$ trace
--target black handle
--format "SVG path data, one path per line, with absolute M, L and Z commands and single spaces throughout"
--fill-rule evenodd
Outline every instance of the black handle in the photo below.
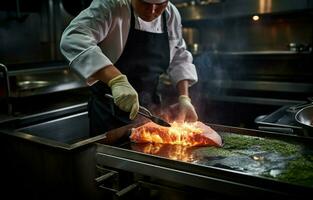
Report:
M 118 178 L 119 174 L 117 171 L 110 170 L 108 169 L 104 169 L 106 173 L 94 179 L 99 188 L 100 188 L 113 194 L 118 198 L 122 197 L 123 196 L 136 189 L 139 185 L 137 182 L 129 185 L 126 187 L 122 189 L 116 187 L 119 184 L 115 182 L 119 180 Z M 105 181 L 109 181 L 107 182 L 110 183 L 110 187 L 109 185 L 108 187 Z M 114 183 L 110 180 L 108 179 L 113 179 Z M 115 187 L 113 187 L 114 185 Z
M 119 198 L 123 196 L 137 188 L 139 185 L 139 183 L 135 183 L 131 184 L 124 188 L 119 190 L 113 187 L 109 187 L 105 186 L 105 181 L 110 179 L 112 178 L 116 178 L 113 180 L 118 181 L 118 177 L 119 173 L 116 171 L 108 170 L 107 168 L 107 173 L 103 174 L 103 175 L 98 177 L 94 179 L 99 188 L 114 194 L 115 196 Z M 119 185 L 117 184 L 112 184 L 115 185 Z
M 95 178 L 95 182 L 98 184 L 101 184 L 106 180 L 113 177 L 118 175 L 118 173 L 114 171 L 111 171 L 99 177 Z
M 152 117 L 152 116 L 151 112 L 147 109 L 141 106 L 138 107 L 141 109 L 141 110 L 138 111 L 138 115 L 139 114 L 147 118 L 151 119 Z M 105 94 L 105 97 L 109 99 L 113 99 L 113 96 L 109 94 Z M 141 111 L 142 110 L 144 110 L 146 112 L 148 113 L 145 113 Z
M 137 188 L 139 185 L 139 183 L 134 183 L 130 185 L 115 193 L 115 194 L 117 197 L 121 197 Z

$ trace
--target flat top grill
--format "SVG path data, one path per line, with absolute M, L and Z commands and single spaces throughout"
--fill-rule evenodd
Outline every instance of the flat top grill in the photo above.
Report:
M 307 172 L 306 171 L 308 167 L 313 167 L 313 150 L 302 145 L 276 140 L 251 136 L 244 136 L 231 133 L 220 133 L 224 139 L 225 144 L 223 148 L 209 147 L 189 147 L 181 145 L 157 144 L 142 144 L 128 143 L 121 147 L 124 148 L 169 159 L 181 161 L 199 165 L 207 167 L 210 166 L 228 169 L 253 175 L 260 176 L 265 178 L 269 177 L 281 181 L 304 185 L 313 187 L 313 173 Z M 307 173 L 303 176 L 299 176 L 299 173 Z
M 185 177 L 185 173 L 192 174 L 192 178 L 197 179 L 190 185 L 206 189 L 210 187 L 208 184 L 214 184 L 213 190 L 224 192 L 228 185 L 230 193 L 242 191 L 244 187 L 248 191 L 246 194 L 254 193 L 258 191 L 262 194 L 290 196 L 289 195 L 301 196 L 313 192 L 313 142 L 312 138 L 302 137 L 240 128 L 216 125 L 209 125 L 222 136 L 224 143 L 224 147 L 220 148 L 210 147 L 189 147 L 177 145 L 151 144 L 134 144 L 129 141 L 129 127 L 125 129 L 114 130 L 108 133 L 106 139 L 98 142 L 97 159 L 99 164 L 104 163 L 111 166 L 131 171 L 132 167 L 134 172 L 141 173 L 145 173 L 143 169 L 147 169 L 153 165 L 146 173 L 152 176 L 158 174 L 157 176 L 165 179 L 169 176 L 176 176 Z M 188 180 L 181 179 L 180 182 L 188 183 L 191 179 L 189 176 Z M 163 176 L 161 171 L 165 168 L 169 170 Z M 210 180 L 207 184 L 204 180 Z M 177 174 L 178 169 L 181 173 Z M 113 159 L 117 159 L 115 163 Z

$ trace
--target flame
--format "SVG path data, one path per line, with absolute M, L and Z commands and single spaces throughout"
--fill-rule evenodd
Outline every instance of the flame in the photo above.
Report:
M 169 129 L 169 134 L 176 138 L 177 139 L 173 141 L 173 144 L 179 144 L 183 145 L 192 146 L 197 145 L 188 138 L 193 137 L 197 134 L 199 134 L 203 133 L 203 131 L 202 129 L 197 127 L 196 125 L 196 121 L 195 123 L 190 123 L 184 122 L 186 123 L 179 123 L 176 122 L 172 123 L 170 128 Z
M 201 135 L 204 131 L 203 129 L 199 127 L 197 122 L 190 123 L 186 122 L 182 123 L 175 122 L 171 123 L 171 127 L 162 127 L 157 125 L 153 123 L 148 123 L 140 129 L 140 141 L 148 142 L 153 143 L 158 143 L 178 145 L 191 146 L 199 146 L 204 144 L 205 143 L 204 139 L 206 138 L 201 137 Z

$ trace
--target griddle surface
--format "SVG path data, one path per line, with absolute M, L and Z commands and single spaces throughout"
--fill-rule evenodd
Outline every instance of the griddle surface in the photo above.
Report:
M 219 168 L 227 169 L 246 174 L 259 177 L 268 178 L 284 182 L 304 186 L 313 187 L 313 149 L 300 143 L 289 142 L 276 139 L 230 133 L 224 132 L 219 133 L 222 137 L 225 145 L 221 148 L 213 147 L 189 147 L 180 145 L 158 144 L 139 144 L 127 142 L 120 147 L 138 152 L 158 156 L 163 158 L 185 162 L 206 167 L 211 166 Z

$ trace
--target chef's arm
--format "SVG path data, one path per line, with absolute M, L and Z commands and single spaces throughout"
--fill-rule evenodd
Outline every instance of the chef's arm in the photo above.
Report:
M 92 76 L 93 79 L 96 79 L 102 81 L 108 85 L 111 89 L 112 94 L 114 101 L 115 104 L 122 110 L 126 112 L 130 112 L 129 118 L 133 120 L 136 116 L 138 112 L 139 108 L 139 105 L 138 94 L 128 81 L 127 77 L 123 74 L 113 65 L 109 65 L 99 70 L 94 74 Z
M 182 80 L 178 82 L 177 85 L 178 94 L 181 95 L 189 96 L 189 90 L 188 92 L 189 85 L 189 81 L 187 80 Z
M 92 75 L 92 78 L 96 80 L 100 80 L 105 83 L 108 84 L 110 80 L 111 80 L 116 77 L 122 74 L 114 65 L 110 65 L 105 67 L 104 67 L 98 71 L 96 73 Z

